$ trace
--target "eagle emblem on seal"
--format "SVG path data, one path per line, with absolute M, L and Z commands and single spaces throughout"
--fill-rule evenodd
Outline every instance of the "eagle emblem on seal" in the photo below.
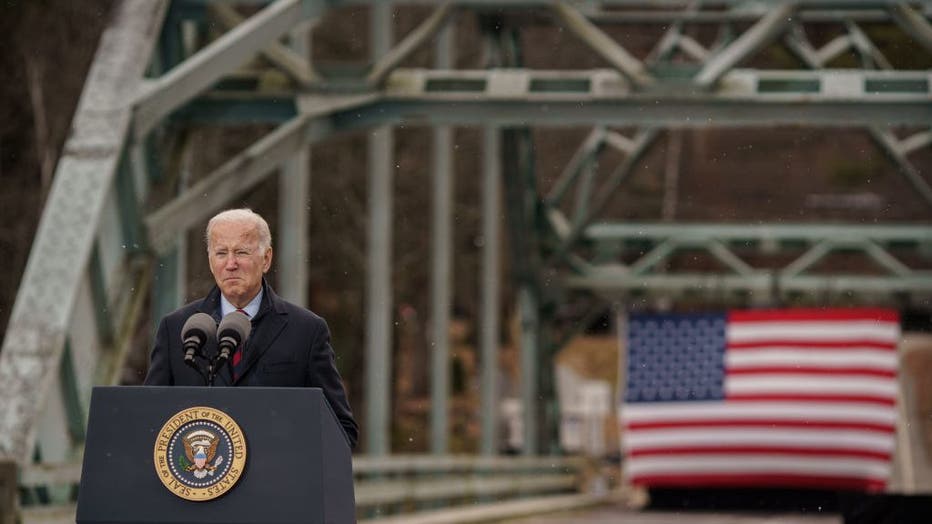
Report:
M 183 470 L 192 473 L 197 479 L 203 479 L 209 475 L 213 476 L 216 470 L 223 462 L 223 456 L 217 456 L 217 449 L 220 441 L 214 433 L 203 429 L 198 429 L 187 434 L 182 439 L 187 464 L 183 464 Z

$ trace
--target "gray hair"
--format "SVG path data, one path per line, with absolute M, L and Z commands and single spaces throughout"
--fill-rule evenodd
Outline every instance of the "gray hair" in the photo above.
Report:
M 211 232 L 215 224 L 223 222 L 229 222 L 248 223 L 254 226 L 259 238 L 259 247 L 266 251 L 271 247 L 272 239 L 269 227 L 266 221 L 262 216 L 248 208 L 241 208 L 237 209 L 230 209 L 220 212 L 211 218 L 207 225 L 205 233 L 205 242 L 209 251 Z

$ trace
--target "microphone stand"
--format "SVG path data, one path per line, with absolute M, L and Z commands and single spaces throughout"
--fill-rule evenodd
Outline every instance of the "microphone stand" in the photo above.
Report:
M 212 373 L 211 368 L 211 364 L 208 360 L 208 368 L 206 372 L 202 368 L 197 361 L 196 357 L 193 359 L 184 361 L 186 364 L 197 372 L 204 380 L 206 385 L 211 386 L 213 381 Z
M 223 365 L 230 361 L 228 358 L 221 359 L 219 354 L 208 360 L 207 377 L 206 375 L 207 383 L 207 387 L 213 387 L 214 385 L 215 378 L 219 369 L 222 369 Z
M 204 379 L 205 386 L 212 387 L 215 385 L 215 379 L 217 372 L 228 359 L 221 359 L 219 353 L 211 357 L 202 355 L 196 356 L 190 360 L 186 359 L 185 362 L 188 366 L 197 371 L 200 376 Z M 206 369 L 202 367 L 198 361 L 200 359 L 206 361 Z M 218 360 L 220 363 L 218 366 Z

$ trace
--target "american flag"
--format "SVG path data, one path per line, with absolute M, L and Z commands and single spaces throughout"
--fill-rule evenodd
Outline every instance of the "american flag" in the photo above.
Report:
M 894 444 L 897 395 L 897 345 L 900 338 L 899 318 L 896 311 L 875 309 L 733 311 L 719 314 L 638 314 L 628 317 L 627 384 L 620 410 L 625 475 L 632 484 L 647 486 L 768 486 L 882 490 L 889 478 Z

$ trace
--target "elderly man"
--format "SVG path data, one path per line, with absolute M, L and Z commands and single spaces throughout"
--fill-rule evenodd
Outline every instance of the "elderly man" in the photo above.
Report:
M 216 385 L 224 386 L 320 387 L 354 448 L 358 435 L 358 427 L 353 417 L 340 376 L 335 366 L 329 331 L 325 321 L 310 311 L 285 301 L 275 294 L 263 276 L 269 270 L 272 260 L 271 235 L 266 220 L 249 209 L 233 209 L 219 213 L 210 220 L 205 231 L 210 268 L 216 284 L 206 297 L 188 304 L 164 317 L 160 322 L 145 381 L 145 385 L 173 385 L 196 386 L 204 385 L 204 379 L 197 370 L 185 365 L 181 333 L 183 325 L 191 315 L 201 312 L 211 315 L 217 322 L 228 313 L 238 310 L 249 316 L 253 327 L 248 339 L 216 376 Z M 207 347 L 206 351 L 217 351 L 214 344 Z

